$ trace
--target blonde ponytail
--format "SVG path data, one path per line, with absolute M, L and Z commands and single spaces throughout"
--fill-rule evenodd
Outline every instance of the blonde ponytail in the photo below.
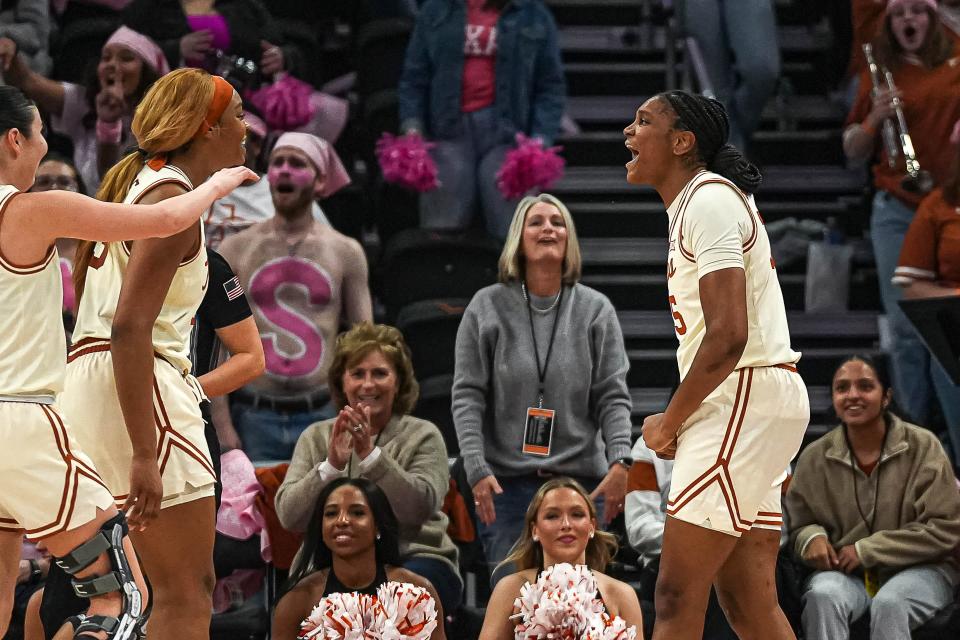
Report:
M 137 107 L 131 126 L 140 150 L 128 154 L 107 172 L 95 197 L 101 201 L 119 203 L 123 202 L 137 176 L 146 164 L 146 156 L 172 156 L 186 151 L 198 128 L 203 121 L 214 95 L 214 85 L 208 72 L 193 68 L 182 68 L 164 75 L 151 86 Z M 81 241 L 77 248 L 73 278 L 78 305 L 83 293 L 86 274 L 92 258 L 95 242 Z

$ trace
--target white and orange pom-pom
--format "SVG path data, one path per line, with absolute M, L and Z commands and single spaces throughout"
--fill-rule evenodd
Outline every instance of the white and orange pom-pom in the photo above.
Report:
M 387 582 L 377 589 L 377 612 L 375 618 L 376 637 L 380 640 L 428 640 L 438 625 L 436 604 L 433 598 L 426 589 L 409 583 Z
M 638 631 L 617 616 L 611 617 L 605 612 L 603 604 L 597 597 L 596 579 L 587 566 L 561 563 L 544 570 L 535 583 L 528 583 L 521 588 L 520 596 L 515 601 L 514 606 L 517 612 L 513 617 L 519 619 L 515 632 L 515 640 L 635 640 Z
M 367 595 L 354 593 L 334 593 L 324 597 L 302 623 L 298 640 L 371 640 L 377 637 L 370 634 L 374 618 L 376 598 Z
M 602 613 L 592 619 L 583 640 L 635 640 L 637 633 L 636 627 L 632 626 L 628 626 L 624 620 L 618 616 L 610 617 L 607 613 Z
M 561 563 L 550 567 L 543 571 L 536 582 L 525 584 L 514 604 L 520 622 L 515 629 L 515 639 L 520 640 L 543 640 L 547 639 L 570 640 L 583 640 L 593 618 L 600 615 L 603 610 L 602 604 L 596 599 L 596 581 L 589 569 L 581 564 L 577 566 Z

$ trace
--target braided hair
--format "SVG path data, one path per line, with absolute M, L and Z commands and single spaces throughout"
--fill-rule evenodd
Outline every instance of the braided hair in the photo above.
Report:
M 748 194 L 755 194 L 762 181 L 762 176 L 758 168 L 746 159 L 744 155 L 734 146 L 728 143 L 730 126 L 728 116 L 722 104 L 715 99 L 683 91 L 675 90 L 658 94 L 658 98 L 666 102 L 673 110 L 677 117 L 673 125 L 675 129 L 692 132 L 696 139 L 696 157 L 707 169 L 724 177 L 732 182 L 742 191 Z

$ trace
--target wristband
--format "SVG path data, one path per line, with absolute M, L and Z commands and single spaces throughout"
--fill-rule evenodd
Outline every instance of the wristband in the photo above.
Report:
M 108 122 L 98 119 L 96 122 L 96 137 L 98 142 L 104 144 L 109 144 L 120 145 L 122 134 L 122 122 L 118 120 L 114 122 Z

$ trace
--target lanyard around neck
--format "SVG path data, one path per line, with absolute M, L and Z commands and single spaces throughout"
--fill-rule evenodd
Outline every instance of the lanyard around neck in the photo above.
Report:
M 847 426 L 843 424 L 843 432 L 848 447 L 850 458 L 850 466 L 857 509 L 862 521 L 868 529 L 868 535 L 872 535 L 875 530 L 875 525 L 877 514 L 877 508 L 879 495 L 880 477 L 882 470 L 882 459 L 890 429 L 889 425 L 885 425 L 885 430 L 880 452 L 874 471 L 876 475 L 873 510 L 870 517 L 869 522 L 863 511 L 860 502 L 856 474 L 856 467 L 855 456 L 852 444 L 850 440 Z
M 542 408 L 544 393 L 544 383 L 549 362 L 555 340 L 559 317 L 559 313 L 562 305 L 563 293 L 563 288 L 562 284 L 558 296 L 554 314 L 554 318 L 551 335 L 546 354 L 542 367 L 541 365 L 532 312 L 533 308 L 525 283 L 521 283 L 523 294 L 527 304 L 529 324 L 533 343 L 538 375 L 538 408 Z

